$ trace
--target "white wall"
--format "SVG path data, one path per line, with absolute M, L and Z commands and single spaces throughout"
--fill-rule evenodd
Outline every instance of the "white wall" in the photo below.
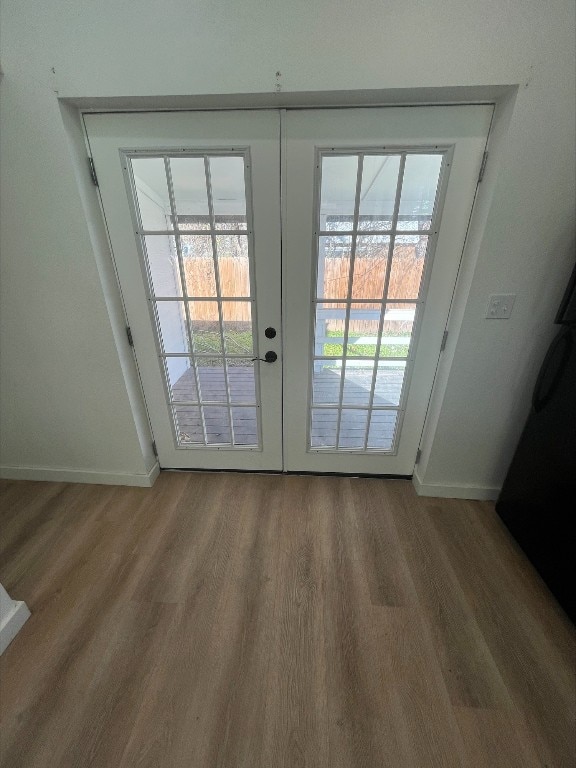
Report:
M 2 150 L 4 191 L 2 201 L 2 354 L 3 464 L 76 467 L 141 473 L 150 468 L 142 453 L 142 430 L 131 415 L 125 366 L 116 346 L 99 277 L 101 271 L 81 200 L 55 91 L 62 97 L 120 97 L 273 92 L 278 79 L 285 91 L 379 89 L 520 84 L 507 134 L 500 142 L 499 168 L 489 169 L 493 194 L 482 212 L 483 231 L 477 232 L 462 290 L 462 331 L 448 352 L 454 363 L 438 393 L 435 436 L 427 446 L 419 472 L 425 485 L 499 487 L 528 406 L 528 396 L 569 268 L 574 202 L 574 3 L 570 0 L 499 2 L 393 0 L 386 3 L 361 0 L 355 3 L 261 1 L 228 4 L 102 0 L 97 3 L 72 5 L 64 0 L 6 0 L 3 15 Z M 490 292 L 518 293 L 513 318 L 507 322 L 482 320 L 485 301 Z

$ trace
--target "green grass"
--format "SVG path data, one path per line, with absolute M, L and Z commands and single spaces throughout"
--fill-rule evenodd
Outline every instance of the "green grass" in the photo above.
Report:
M 226 336 L 227 350 L 228 354 L 252 355 L 252 331 L 227 331 Z M 221 354 L 220 347 L 220 335 L 218 331 L 207 331 L 195 337 L 195 352 L 206 354 Z M 407 357 L 409 344 L 385 344 L 380 347 L 380 357 Z M 374 357 L 376 352 L 376 344 L 349 344 L 348 355 Z M 324 343 L 323 355 L 330 357 L 343 357 L 343 343 Z M 327 332 L 327 336 L 342 337 L 343 331 L 333 330 Z M 389 335 L 406 335 L 403 331 L 396 334 L 386 334 Z
M 252 335 L 251 331 L 226 331 L 225 338 L 228 354 L 239 354 L 248 356 L 252 355 Z M 194 348 L 196 353 L 211 354 L 221 354 L 221 343 L 219 331 L 206 331 L 194 337 Z
M 409 344 L 385 344 L 380 347 L 380 357 L 406 357 L 408 353 Z M 359 356 L 374 357 L 376 353 L 376 344 L 348 344 L 348 355 Z M 343 357 L 343 343 L 328 343 L 324 345 L 324 351 L 324 356 Z M 328 330 L 326 336 L 343 337 L 343 331 L 332 331 Z M 387 335 L 407 335 L 400 331 L 398 334 L 393 334 L 387 333 Z

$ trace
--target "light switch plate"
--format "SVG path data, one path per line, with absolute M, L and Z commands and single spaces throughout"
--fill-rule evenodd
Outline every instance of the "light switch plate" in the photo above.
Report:
M 494 294 L 489 296 L 488 304 L 485 316 L 488 319 L 508 319 L 511 315 L 516 296 L 515 294 Z

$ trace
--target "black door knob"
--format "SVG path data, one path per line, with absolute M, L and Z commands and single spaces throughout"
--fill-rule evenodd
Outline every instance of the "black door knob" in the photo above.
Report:
M 265 330 L 265 335 L 268 339 L 272 339 L 276 337 L 276 329 L 272 327 L 267 327 Z
M 252 361 L 260 360 L 269 363 L 273 363 L 277 360 L 278 356 L 276 352 L 272 351 L 268 351 L 267 353 L 266 351 L 264 358 L 253 358 Z

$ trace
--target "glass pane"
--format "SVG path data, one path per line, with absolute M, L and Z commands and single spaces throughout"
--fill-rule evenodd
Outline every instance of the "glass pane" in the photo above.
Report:
M 164 359 L 169 389 L 169 395 L 171 400 L 175 402 L 196 402 L 199 400 L 194 371 L 189 357 L 170 357 Z
M 382 309 L 382 304 L 367 303 L 365 304 L 352 304 L 350 308 L 350 315 L 348 331 L 348 340 L 346 352 L 347 356 L 353 357 L 362 356 L 375 356 L 379 325 Z
M 217 301 L 189 301 L 189 310 L 191 329 L 193 348 L 195 354 L 202 354 L 221 353 L 222 349 L 219 320 L 218 305 Z
M 210 216 L 197 215 L 199 216 L 178 216 L 178 229 L 181 231 L 206 231 L 210 229 Z
M 181 216 L 190 217 L 189 223 L 202 222 L 209 227 L 208 215 L 209 211 L 208 207 L 204 161 L 203 157 L 171 157 L 170 164 L 172 182 L 179 227 Z M 199 226 L 194 228 L 206 229 L 206 226 Z
M 396 425 L 399 412 L 391 410 L 385 410 L 383 411 L 373 411 L 371 415 L 370 425 L 368 433 L 368 448 L 377 449 L 388 451 L 392 450 Z
M 402 362 L 388 362 L 390 363 L 379 362 L 376 378 L 373 406 L 399 406 L 406 364 Z
M 144 242 L 144 248 L 151 278 L 151 288 L 153 296 L 170 297 L 182 296 L 181 280 L 175 241 L 175 237 L 163 235 L 148 235 L 143 238 Z
M 229 214 L 231 215 L 223 215 L 215 216 L 215 231 L 224 230 L 234 232 L 246 232 L 247 226 L 245 216 Z
M 209 401 L 223 403 L 227 403 L 226 388 L 226 383 L 223 358 L 203 358 L 197 358 L 196 363 L 201 392 L 201 397 L 203 402 Z
M 352 299 L 382 299 L 383 295 L 390 243 L 390 237 L 386 236 L 372 235 L 374 236 L 358 236 L 357 240 L 356 249 L 352 290 Z
M 346 311 L 346 305 L 342 303 L 323 303 L 317 305 L 316 310 L 315 339 L 314 356 L 343 357 L 343 340 Z
M 426 231 L 430 229 L 431 223 L 431 216 L 410 216 L 406 215 L 397 221 L 397 231 L 402 232 Z
M 192 444 L 204 444 L 204 433 L 202 425 L 202 421 L 199 407 L 189 406 L 176 406 L 173 409 L 177 440 L 179 445 L 184 446 Z
M 388 298 L 399 299 L 415 299 L 419 296 L 429 238 L 425 235 L 398 235 L 395 240 L 388 291 Z
M 338 413 L 338 409 L 312 409 L 311 434 L 311 447 L 335 447 Z
M 155 304 L 159 329 L 159 335 L 162 348 L 165 353 L 185 353 L 189 352 L 188 345 L 188 339 L 186 331 L 186 320 L 183 301 L 163 301 Z
M 431 227 L 442 161 L 442 155 L 407 153 L 396 233 L 392 234 L 395 207 L 399 192 L 401 155 L 364 155 L 359 208 L 358 235 L 352 236 L 358 164 L 358 156 L 323 156 L 320 201 L 320 235 L 318 241 L 318 280 L 312 385 L 311 446 L 334 448 L 341 394 L 339 450 L 365 450 L 368 430 L 370 434 L 369 447 L 373 450 L 391 451 L 394 447 L 395 431 L 418 306 L 429 244 L 428 231 Z M 352 281 L 350 275 L 353 243 L 355 247 Z M 369 426 L 370 411 L 376 408 L 373 423 Z
M 222 311 L 224 324 L 228 322 L 234 323 L 243 323 L 251 326 L 251 302 L 247 301 L 224 301 L 222 304 Z
M 207 444 L 231 443 L 231 437 L 229 415 L 228 408 L 217 406 L 204 406 L 203 411 L 205 424 Z
M 375 361 L 361 361 L 349 360 L 346 363 L 343 393 L 343 403 L 347 405 L 352 405 L 367 406 L 369 403 Z
M 170 202 L 163 158 L 132 158 L 131 162 L 141 223 L 143 230 L 158 231 L 172 229 Z
M 339 398 L 342 368 L 342 360 L 314 360 L 313 383 L 313 402 L 316 404 L 339 404 Z
M 227 361 L 230 398 L 232 403 L 256 404 L 256 398 L 255 375 L 254 364 L 250 359 L 230 358 Z
M 186 291 L 189 296 L 204 297 L 217 297 L 216 287 L 214 261 L 212 254 L 212 239 L 210 235 L 200 235 L 190 236 L 180 236 L 181 249 L 186 280 Z
M 216 246 L 220 279 L 220 290 L 223 297 L 250 297 L 250 283 L 248 249 L 248 239 L 246 235 L 232 234 L 230 235 L 220 235 L 216 237 Z
M 364 448 L 364 444 L 366 433 L 367 419 L 369 410 L 343 409 L 342 411 L 338 447 L 347 449 L 358 448 Z
M 380 357 L 406 357 L 408 354 L 415 320 L 416 308 L 416 304 L 412 303 L 402 303 L 396 304 L 392 303 L 386 305 L 385 317 L 383 328 L 380 351 Z
M 439 177 L 443 156 L 438 154 L 408 154 L 405 163 L 399 212 L 399 229 L 401 222 L 405 227 L 408 222 L 410 227 L 414 229 L 428 229 L 429 227 L 434 208 Z
M 358 155 L 339 156 L 325 155 L 322 159 L 321 198 L 320 213 L 320 230 L 352 230 L 357 183 Z
M 244 407 L 240 408 L 236 407 L 232 409 L 232 417 L 234 433 L 234 445 L 243 445 L 258 446 L 257 412 L 257 408 Z
M 391 229 L 396 196 L 400 161 L 400 155 L 365 155 L 363 163 L 362 186 L 361 192 L 358 228 L 362 230 L 387 230 Z
M 216 228 L 246 229 L 246 202 L 244 172 L 244 158 L 240 156 L 224 156 L 222 157 L 211 157 L 209 162 L 210 168 L 213 207 Z
M 348 290 L 352 237 L 341 235 L 321 236 L 318 243 L 318 259 L 317 292 L 318 298 L 326 298 L 343 299 L 347 298 Z
M 231 306 L 227 308 L 226 317 L 223 321 L 223 331 L 227 355 L 253 355 L 253 342 L 252 325 L 250 319 L 246 320 L 245 317 L 250 318 L 251 310 L 251 302 L 225 302 L 226 305 L 230 304 Z M 229 319 L 231 314 L 234 319 Z

